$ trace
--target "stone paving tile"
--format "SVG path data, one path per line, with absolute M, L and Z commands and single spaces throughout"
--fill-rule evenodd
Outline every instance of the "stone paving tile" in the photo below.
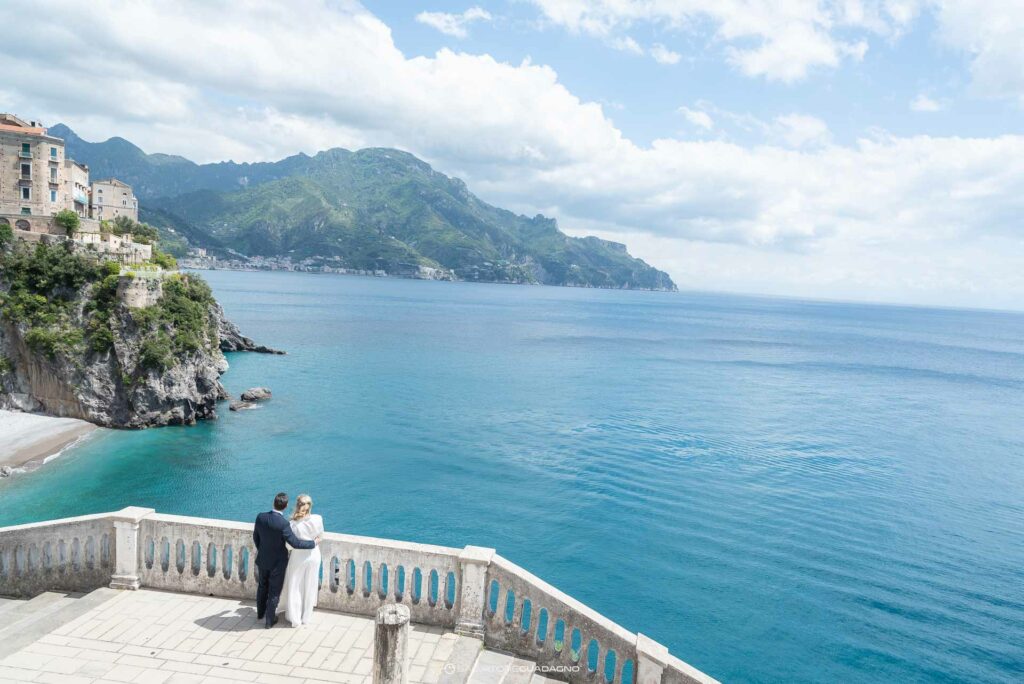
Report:
M 0 682 L 59 682 L 63 684 L 236 684 L 241 681 L 262 684 L 370 684 L 372 661 L 373 621 L 368 618 L 317 610 L 313 624 L 296 630 L 281 623 L 271 631 L 256 622 L 253 602 L 147 590 L 125 592 L 0 661 Z M 414 625 L 410 632 L 410 684 L 436 684 L 458 637 L 440 628 Z

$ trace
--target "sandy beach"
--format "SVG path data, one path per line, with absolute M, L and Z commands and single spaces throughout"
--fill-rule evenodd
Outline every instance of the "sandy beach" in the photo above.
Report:
M 54 454 L 96 428 L 93 424 L 73 418 L 62 418 L 0 410 L 0 467 L 7 466 L 18 468 L 41 461 Z

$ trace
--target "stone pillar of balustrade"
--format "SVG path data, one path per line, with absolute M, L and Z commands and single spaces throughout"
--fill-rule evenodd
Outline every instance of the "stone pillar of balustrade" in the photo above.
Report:
M 154 509 L 137 507 L 127 507 L 113 514 L 112 517 L 115 530 L 115 567 L 111 579 L 110 587 L 114 589 L 129 590 L 136 590 L 140 587 L 139 568 L 139 529 L 141 520 L 156 511 Z
M 372 679 L 373 684 L 407 684 L 409 664 L 408 659 L 408 637 L 411 615 L 409 607 L 402 604 L 388 604 L 379 608 L 376 615 L 375 628 Z
M 636 641 L 637 665 L 636 684 L 661 684 L 663 672 L 668 663 L 669 653 L 668 648 L 644 635 L 638 633 Z
M 460 574 L 459 612 L 454 631 L 458 634 L 482 639 L 484 635 L 484 609 L 486 593 L 486 576 L 489 565 L 496 552 L 495 549 L 473 546 L 466 546 L 459 556 Z

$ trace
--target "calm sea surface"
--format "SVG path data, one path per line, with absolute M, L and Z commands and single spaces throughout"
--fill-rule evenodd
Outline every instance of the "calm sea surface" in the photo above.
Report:
M 275 398 L 259 411 L 231 413 L 200 427 L 102 433 L 35 473 L 0 483 L 0 525 L 142 505 L 164 512 L 247 520 L 266 508 L 277 489 L 310 492 L 331 530 L 451 545 L 487 545 L 630 629 L 650 634 L 683 659 L 726 682 L 1019 681 L 1024 677 L 1024 315 L 826 303 L 703 294 L 670 294 L 454 284 L 300 274 L 204 272 L 231 317 L 257 341 L 289 350 L 288 357 L 235 354 L 223 382 L 235 394 L 254 384 L 271 386 Z

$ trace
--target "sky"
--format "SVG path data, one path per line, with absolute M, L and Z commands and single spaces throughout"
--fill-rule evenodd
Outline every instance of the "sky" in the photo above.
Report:
M 0 40 L 0 109 L 48 124 L 64 122 L 89 141 L 121 135 L 148 151 L 179 154 L 199 162 L 272 160 L 333 147 L 391 146 L 410 151 L 448 175 L 461 177 L 485 201 L 530 215 L 551 215 L 569 235 L 591 234 L 628 244 L 631 253 L 670 273 L 681 288 L 848 300 L 1024 310 L 1024 0 L 510 0 L 506 1 L 184 0 L 172 3 L 137 0 L 38 0 L 24 4 L 0 0 L 1 22 L 33 40 Z

